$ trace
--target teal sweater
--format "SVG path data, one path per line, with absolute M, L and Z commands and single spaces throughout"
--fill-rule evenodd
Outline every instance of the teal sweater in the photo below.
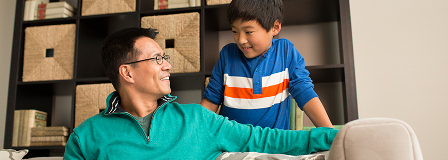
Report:
M 137 159 L 214 159 L 224 151 L 231 152 L 247 152 L 280 153 L 292 155 L 301 155 L 329 149 L 338 130 L 329 128 L 317 128 L 310 131 L 298 131 L 264 128 L 241 124 L 216 114 L 198 104 L 179 104 L 172 101 L 176 98 L 169 95 L 159 99 L 159 107 L 155 112 L 150 127 L 150 132 L 148 138 L 138 122 L 130 114 L 119 108 L 119 96 L 116 91 L 108 96 L 108 105 L 106 110 L 86 120 L 74 130 L 67 142 L 64 159 Z

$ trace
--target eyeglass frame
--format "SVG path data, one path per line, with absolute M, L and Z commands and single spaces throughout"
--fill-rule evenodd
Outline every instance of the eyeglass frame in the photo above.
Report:
M 131 64 L 141 62 L 150 60 L 155 59 L 157 64 L 160 65 L 164 64 L 163 63 L 163 59 L 169 63 L 170 61 L 170 56 L 168 55 L 163 54 L 165 55 L 161 56 L 163 55 L 158 55 L 155 57 L 141 60 L 130 62 L 124 64 Z M 158 57 L 162 58 L 161 59 L 160 64 L 158 61 Z

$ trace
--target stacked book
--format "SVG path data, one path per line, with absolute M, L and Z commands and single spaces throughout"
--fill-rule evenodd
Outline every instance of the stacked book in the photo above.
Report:
M 39 11 L 38 12 L 39 7 L 38 7 L 39 5 L 44 7 L 42 12 L 44 12 L 45 8 L 45 5 L 49 3 L 49 0 L 27 0 L 25 1 L 24 14 L 24 21 L 36 20 L 35 19 L 35 17 Z
M 314 126 L 304 126 L 304 123 L 305 119 L 309 119 L 308 116 L 307 118 L 305 113 L 304 115 L 304 111 L 299 108 L 295 100 L 291 98 L 291 112 L 290 126 L 290 130 L 305 130 L 309 131 L 314 128 L 317 128 Z M 341 129 L 344 125 L 334 125 L 332 126 L 336 129 Z M 309 121 L 311 120 L 307 120 Z
M 31 109 L 29 110 L 15 110 L 14 115 L 13 134 L 12 145 L 13 147 L 26 146 L 30 146 L 31 138 L 31 128 L 35 127 L 37 128 L 41 127 L 45 127 L 47 123 L 47 113 L 45 112 Z
M 35 127 L 31 129 L 31 142 L 30 146 L 65 146 L 68 139 L 68 128 L 64 126 L 52 126 L 50 127 Z
M 43 19 L 60 18 L 73 17 L 75 9 L 75 8 L 71 6 L 71 5 L 64 1 L 60 1 L 62 2 L 50 2 L 46 4 L 39 4 L 37 9 L 35 12 L 35 19 Z
M 165 9 L 181 8 L 192 7 L 201 6 L 201 0 L 154 0 L 154 10 Z

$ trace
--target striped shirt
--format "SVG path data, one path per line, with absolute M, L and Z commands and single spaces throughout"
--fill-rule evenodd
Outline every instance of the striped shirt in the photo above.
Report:
M 241 123 L 264 127 L 284 129 L 289 129 L 290 111 L 290 95 L 296 100 L 300 108 L 311 99 L 318 96 L 313 89 L 314 85 L 309 77 L 309 73 L 305 68 L 304 59 L 289 40 L 283 39 L 273 39 L 272 45 L 268 51 L 262 55 L 252 58 L 246 58 L 235 43 L 227 44 L 221 51 L 218 61 L 215 65 L 208 85 L 203 97 L 208 99 L 215 104 L 223 104 L 219 114 Z

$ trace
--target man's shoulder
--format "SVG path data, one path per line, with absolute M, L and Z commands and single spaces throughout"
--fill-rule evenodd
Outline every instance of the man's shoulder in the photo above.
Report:
M 74 131 L 76 131 L 78 133 L 89 131 L 91 128 L 95 128 L 95 125 L 100 125 L 104 124 L 104 113 L 102 112 L 99 113 L 85 120 L 79 125 L 75 128 L 74 127 Z
M 194 103 L 188 104 L 180 104 L 176 102 L 170 102 L 165 108 L 170 110 L 170 112 L 183 112 L 183 113 L 191 116 L 195 114 L 202 114 L 209 111 L 209 110 L 202 106 L 202 105 Z
M 182 110 L 199 110 L 202 108 L 200 107 L 204 108 L 199 104 L 195 103 L 187 104 L 180 104 L 176 102 L 171 102 L 167 104 L 167 109 L 168 107 Z

